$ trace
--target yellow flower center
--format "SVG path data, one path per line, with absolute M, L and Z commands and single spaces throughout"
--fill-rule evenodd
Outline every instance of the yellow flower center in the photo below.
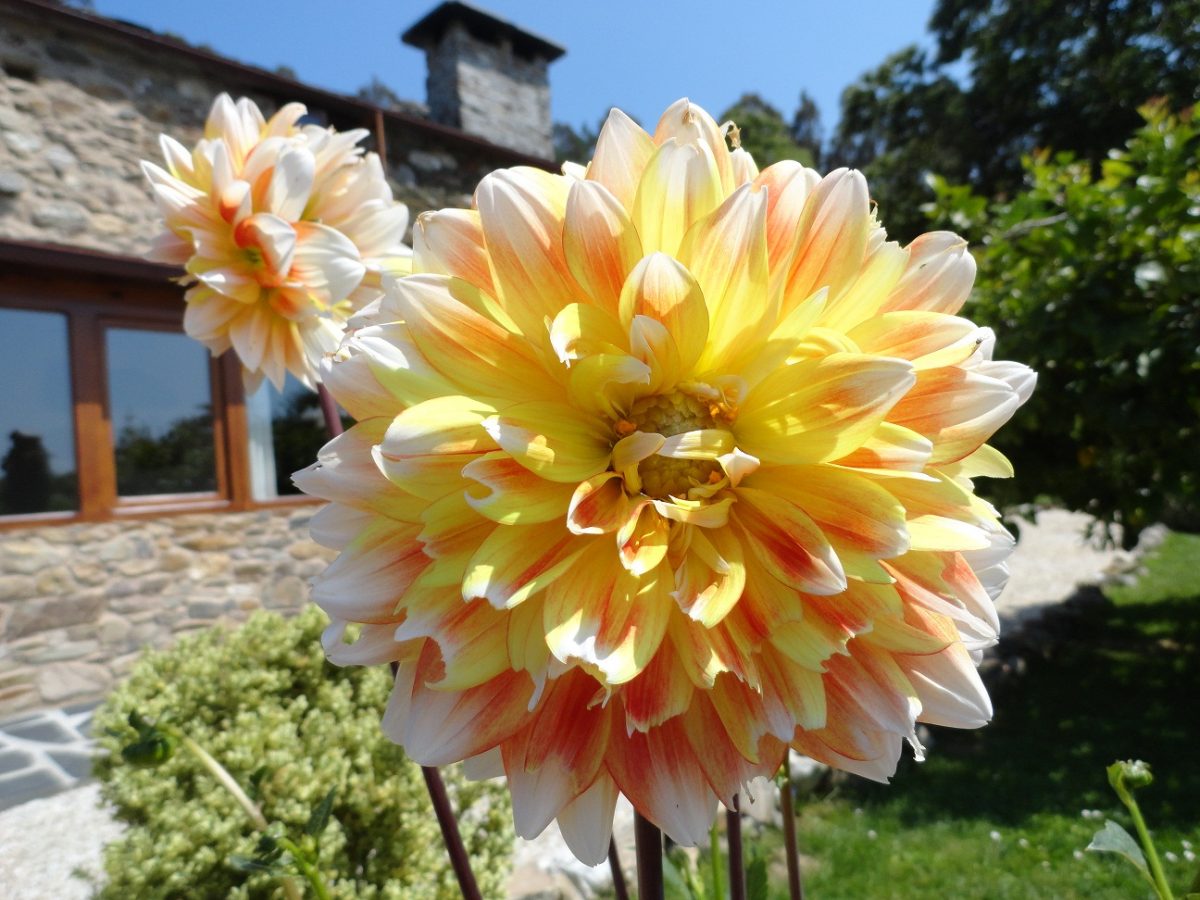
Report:
M 667 438 L 685 432 L 720 427 L 713 417 L 709 404 L 695 396 L 679 391 L 642 398 L 632 405 L 628 419 L 640 431 L 660 434 Z M 654 455 L 641 462 L 638 470 L 643 484 L 642 493 L 661 500 L 671 496 L 686 496 L 690 488 L 719 479 L 723 474 L 719 464 L 711 460 L 685 459 Z

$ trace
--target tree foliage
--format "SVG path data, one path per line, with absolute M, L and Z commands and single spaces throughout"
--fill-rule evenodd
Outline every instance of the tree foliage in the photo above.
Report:
M 1159 96 L 1177 110 L 1197 101 L 1200 84 L 1200 0 L 939 0 L 929 25 L 937 44 L 933 57 L 913 46 L 891 57 L 843 92 L 841 121 L 832 143 L 837 162 L 864 168 L 893 235 L 907 240 L 923 228 L 916 207 L 929 198 L 923 182 L 927 173 L 939 174 L 989 197 L 1012 194 L 1022 183 L 1021 157 L 1041 147 L 1070 152 L 1091 164 L 1095 175 L 1109 147 L 1119 146 L 1138 125 L 1137 107 Z
M 719 122 L 733 121 L 737 127 L 739 139 L 742 147 L 750 152 L 759 166 L 763 167 L 785 159 L 797 160 L 808 166 L 813 166 L 815 161 L 811 152 L 797 143 L 789 126 L 781 112 L 756 93 L 745 93 L 718 117 Z
M 1112 151 L 1094 176 L 1090 162 L 1067 154 L 1038 154 L 1024 159 L 1027 187 L 1010 200 L 991 203 L 968 188 L 933 179 L 938 201 L 933 214 L 951 221 L 978 246 L 979 274 L 968 315 L 996 328 L 1006 358 L 1019 359 L 1039 371 L 1039 386 L 1029 404 L 996 438 L 997 447 L 1011 456 L 1019 474 L 1002 499 L 1010 502 L 1045 497 L 1124 527 L 1126 543 L 1144 526 L 1158 520 L 1184 530 L 1200 530 L 1200 472 L 1196 465 L 1200 426 L 1200 129 L 1190 113 L 1173 117 L 1159 104 L 1143 108 L 1145 122 L 1123 149 Z

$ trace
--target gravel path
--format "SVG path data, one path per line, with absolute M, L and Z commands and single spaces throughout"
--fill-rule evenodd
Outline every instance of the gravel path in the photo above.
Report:
M 91 896 L 88 880 L 72 873 L 79 872 L 99 874 L 102 846 L 120 835 L 121 829 L 98 804 L 99 790 L 95 784 L 87 784 L 46 799 L 27 802 L 0 813 L 0 882 L 5 900 L 72 900 Z M 1023 523 L 1018 546 L 1010 560 L 1011 580 L 997 605 L 1006 626 L 1036 616 L 1038 610 L 1067 598 L 1077 585 L 1098 582 L 1133 568 L 1136 555 L 1114 550 L 1099 550 L 1085 544 L 1081 537 L 1089 519 L 1081 515 L 1051 509 L 1039 514 L 1035 523 Z M 607 865 L 591 870 L 574 860 L 553 825 L 535 842 L 519 841 L 514 860 L 515 870 L 510 886 L 510 897 L 589 896 L 608 878 Z M 632 863 L 632 813 L 627 804 L 618 810 L 618 842 L 626 868 Z M 1140 549 L 1145 549 L 1157 536 L 1152 531 Z

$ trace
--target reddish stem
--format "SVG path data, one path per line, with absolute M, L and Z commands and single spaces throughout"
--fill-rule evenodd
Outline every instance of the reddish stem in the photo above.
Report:
M 608 857 L 613 880 L 614 892 L 616 900 L 629 900 L 628 890 L 620 861 L 615 839 L 610 838 Z
M 746 885 L 743 852 L 739 796 L 735 794 L 733 798 L 733 807 L 726 810 L 726 837 L 728 849 L 729 887 L 731 900 L 746 900 Z
M 638 900 L 663 900 L 664 895 L 662 835 L 658 827 L 653 824 L 639 813 L 635 811 L 635 840 L 637 864 L 638 892 Z

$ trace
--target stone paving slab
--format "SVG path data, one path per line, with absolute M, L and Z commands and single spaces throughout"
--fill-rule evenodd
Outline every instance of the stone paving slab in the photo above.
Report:
M 89 777 L 91 752 L 90 727 L 95 704 L 86 704 L 62 709 L 48 709 L 26 714 L 0 722 L 0 811 L 35 799 L 44 798 L 76 786 Z

